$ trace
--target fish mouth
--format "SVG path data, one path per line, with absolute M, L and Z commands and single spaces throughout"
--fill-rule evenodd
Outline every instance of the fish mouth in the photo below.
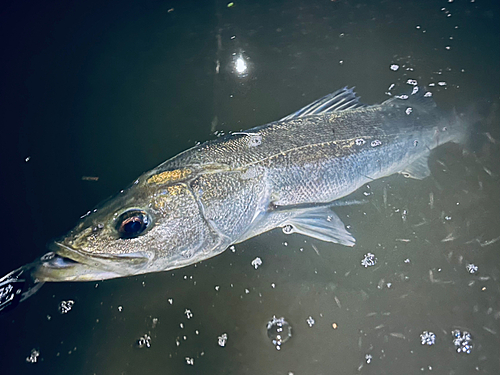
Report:
M 40 258 L 39 264 L 33 271 L 33 276 L 39 281 L 49 281 L 53 282 L 62 281 L 92 281 L 110 279 L 144 273 L 140 271 L 149 263 L 149 257 L 145 252 L 141 252 L 125 254 L 96 254 L 84 253 L 74 249 L 60 242 L 53 242 L 49 247 L 51 251 Z

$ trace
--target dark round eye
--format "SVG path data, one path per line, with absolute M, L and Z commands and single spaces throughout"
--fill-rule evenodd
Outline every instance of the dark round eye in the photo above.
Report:
M 148 217 L 147 213 L 141 210 L 130 210 L 123 213 L 118 217 L 116 229 L 122 238 L 131 238 L 136 237 L 143 233 L 149 224 L 150 221 Z

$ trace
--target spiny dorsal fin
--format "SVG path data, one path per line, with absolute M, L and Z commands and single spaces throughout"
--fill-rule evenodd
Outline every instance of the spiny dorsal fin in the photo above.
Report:
M 344 87 L 344 88 L 327 95 L 313 102 L 299 110 L 281 119 L 281 121 L 312 115 L 317 115 L 332 112 L 338 112 L 366 106 L 359 102 L 359 98 L 354 91 L 354 87 L 350 88 Z

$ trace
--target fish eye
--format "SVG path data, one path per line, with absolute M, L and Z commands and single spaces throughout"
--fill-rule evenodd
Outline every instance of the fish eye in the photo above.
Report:
M 117 218 L 117 222 L 116 229 L 119 234 L 121 238 L 133 238 L 138 236 L 143 233 L 148 226 L 150 222 L 149 218 L 146 212 L 141 210 L 133 209 L 123 213 Z

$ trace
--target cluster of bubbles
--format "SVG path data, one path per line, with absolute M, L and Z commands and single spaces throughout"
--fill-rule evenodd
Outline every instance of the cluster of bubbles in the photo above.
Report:
M 67 301 L 61 301 L 59 305 L 59 311 L 61 314 L 65 314 L 69 312 L 72 308 L 74 304 L 74 302 L 73 300 L 69 300 Z
M 470 333 L 466 331 L 461 331 L 457 329 L 452 331 L 453 340 L 453 344 L 454 344 L 458 353 L 463 353 L 470 354 L 473 346 L 472 343 L 472 338 Z
M 424 330 L 420 336 L 422 346 L 423 345 L 433 345 L 435 344 L 436 336 L 433 332 L 425 331 Z
M 277 350 L 281 350 L 281 345 L 287 341 L 292 335 L 292 328 L 288 322 L 283 318 L 285 317 L 277 318 L 274 315 L 271 320 L 267 324 L 267 333 L 272 342 L 275 346 Z
M 369 253 L 365 254 L 363 259 L 361 261 L 361 265 L 365 267 L 365 268 L 370 267 L 375 265 L 377 261 L 377 259 L 373 253 Z
M 38 350 L 34 349 L 32 349 L 29 357 L 26 358 L 26 362 L 30 363 L 34 363 L 38 362 L 38 359 L 40 355 L 40 353 Z
M 137 346 L 140 348 L 144 348 L 145 347 L 150 348 L 151 346 L 151 339 L 150 335 L 146 334 L 143 335 L 145 336 L 140 337 L 137 342 Z
M 458 353 L 465 353 L 470 354 L 473 347 L 472 342 L 472 338 L 470 333 L 466 331 L 461 331 L 457 329 L 451 332 L 453 339 L 453 343 Z M 428 346 L 434 345 L 436 340 L 436 336 L 433 332 L 427 331 L 423 331 L 420 337 L 422 345 L 430 345 Z

